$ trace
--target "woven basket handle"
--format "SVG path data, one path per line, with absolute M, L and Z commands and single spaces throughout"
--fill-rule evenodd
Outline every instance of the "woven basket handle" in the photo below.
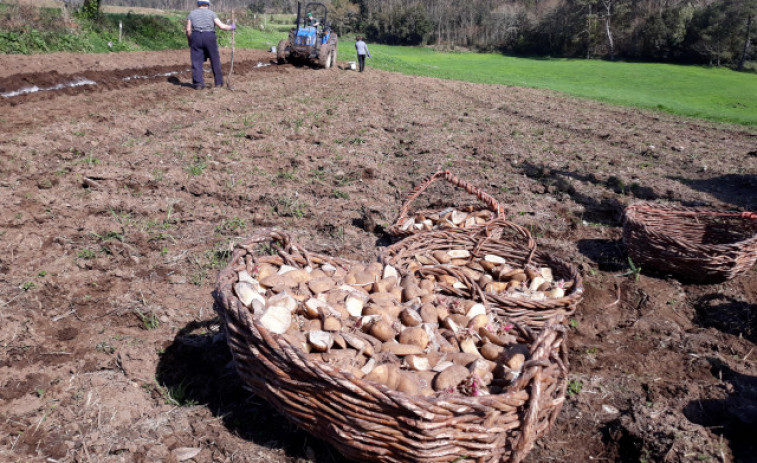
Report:
M 402 222 L 408 215 L 411 203 L 435 181 L 442 178 L 456 186 L 462 188 L 467 192 L 474 195 L 496 213 L 496 218 L 505 218 L 504 209 L 495 198 L 481 190 L 481 189 L 453 175 L 449 170 L 441 170 L 431 175 L 427 178 L 411 192 L 401 208 L 397 223 Z

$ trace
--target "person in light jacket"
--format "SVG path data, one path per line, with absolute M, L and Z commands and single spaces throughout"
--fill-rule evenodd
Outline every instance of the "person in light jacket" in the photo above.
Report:
M 223 87 L 223 80 L 220 58 L 215 31 L 215 27 L 228 31 L 236 30 L 235 24 L 228 25 L 220 21 L 216 13 L 209 9 L 210 0 L 197 0 L 197 8 L 190 12 L 187 18 L 186 31 L 191 56 L 193 88 L 198 89 L 204 89 L 203 64 L 206 59 L 210 59 L 216 87 Z
M 362 36 L 358 36 L 355 45 L 358 57 L 359 68 L 359 72 L 363 72 L 365 67 L 365 61 L 366 55 L 369 59 L 371 57 L 366 44 Z

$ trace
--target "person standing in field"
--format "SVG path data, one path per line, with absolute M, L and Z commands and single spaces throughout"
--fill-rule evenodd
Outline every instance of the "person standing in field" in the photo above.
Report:
M 358 57 L 359 68 L 359 72 L 363 72 L 365 67 L 365 61 L 366 55 L 369 59 L 371 57 L 366 44 L 362 36 L 358 36 L 355 45 Z
M 223 87 L 223 80 L 220 58 L 215 31 L 215 27 L 228 31 L 236 30 L 235 24 L 228 25 L 220 21 L 216 13 L 209 9 L 211 0 L 197 0 L 197 8 L 190 12 L 187 18 L 186 31 L 191 57 L 193 88 L 198 89 L 204 89 L 203 64 L 206 59 L 210 59 L 216 87 Z

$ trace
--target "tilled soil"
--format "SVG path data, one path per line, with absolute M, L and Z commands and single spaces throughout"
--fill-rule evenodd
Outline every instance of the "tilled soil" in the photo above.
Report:
M 387 73 L 370 68 L 364 73 L 272 65 L 270 52 L 237 51 L 230 87 L 199 91 L 189 89 L 188 51 L 89 55 L 3 56 L 0 87 L 0 96 L 0 244 L 0 460 L 40 462 L 223 461 L 247 462 L 344 461 L 331 447 L 293 427 L 270 406 L 243 387 L 219 330 L 210 291 L 232 245 L 266 227 L 287 230 L 310 251 L 370 262 L 389 241 L 382 231 L 392 222 L 409 190 L 428 174 L 445 167 L 501 200 L 511 220 L 530 229 L 540 246 L 576 264 L 583 272 L 587 296 L 570 322 L 570 388 L 556 426 L 537 445 L 526 461 L 668 461 L 755 462 L 757 425 L 757 269 L 725 283 L 692 285 L 643 267 L 640 276 L 631 275 L 620 237 L 620 215 L 625 205 L 644 199 L 730 210 L 757 210 L 757 133 L 752 129 L 690 120 L 570 98 L 548 91 L 463 83 Z M 437 185 L 417 205 L 468 203 L 471 198 L 447 185 Z M 32 92 L 85 79 L 93 84 Z

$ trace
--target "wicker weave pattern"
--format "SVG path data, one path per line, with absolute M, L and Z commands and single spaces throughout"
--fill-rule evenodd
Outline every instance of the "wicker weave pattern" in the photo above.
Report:
M 312 434 L 329 442 L 347 457 L 360 461 L 399 463 L 415 462 L 422 463 L 453 462 L 464 456 L 480 463 L 520 462 L 531 449 L 536 439 L 552 426 L 560 410 L 566 390 L 568 362 L 564 326 L 549 323 L 537 336 L 529 328 L 516 325 L 521 341 L 528 343 L 531 355 L 520 376 L 504 394 L 475 397 L 452 395 L 433 398 L 411 397 L 378 384 L 361 380 L 347 372 L 340 371 L 322 362 L 314 362 L 280 336 L 271 334 L 255 321 L 249 311 L 234 295 L 232 287 L 242 269 L 251 269 L 260 259 L 254 248 L 261 242 L 271 243 L 288 265 L 302 266 L 308 262 L 329 262 L 335 265 L 349 266 L 347 261 L 309 254 L 294 246 L 286 235 L 273 233 L 255 238 L 235 249 L 229 266 L 220 273 L 215 293 L 216 309 L 223 321 L 238 372 L 251 389 L 272 403 L 284 416 Z
M 490 306 L 491 310 L 502 316 L 538 330 L 558 317 L 564 320 L 574 313 L 583 293 L 582 277 L 574 266 L 544 251 L 536 250 L 532 238 L 525 243 L 485 235 L 456 230 L 429 232 L 413 235 L 387 248 L 380 256 L 382 263 L 392 265 L 404 272 L 416 254 L 438 250 L 466 249 L 479 258 L 490 253 L 504 258 L 516 267 L 524 267 L 529 264 L 549 267 L 553 270 L 555 277 L 572 283 L 564 297 L 537 301 L 532 301 L 485 292 L 477 282 L 469 280 L 462 272 L 449 265 L 427 266 L 417 271 L 422 274 L 450 274 L 465 284 L 466 288 L 444 287 L 443 292 L 453 295 L 482 301 Z
M 432 183 L 439 179 L 443 179 L 473 195 L 484 204 L 484 206 L 469 208 L 468 213 L 477 210 L 490 209 L 494 214 L 494 219 L 500 219 L 504 220 L 504 209 L 495 198 L 473 185 L 455 176 L 448 169 L 434 173 L 421 182 L 410 194 L 401 208 L 397 218 L 392 225 L 386 230 L 389 235 L 400 237 L 409 236 L 423 231 L 421 230 L 403 230 L 402 226 L 410 217 L 410 208 L 414 200 L 418 198 Z M 426 210 L 417 212 L 426 214 L 437 211 Z M 472 229 L 479 227 L 469 227 Z
M 626 208 L 623 219 L 623 238 L 628 254 L 635 263 L 657 271 L 667 272 L 696 281 L 717 281 L 730 279 L 750 269 L 757 260 L 757 213 L 719 212 L 647 203 L 639 203 Z

